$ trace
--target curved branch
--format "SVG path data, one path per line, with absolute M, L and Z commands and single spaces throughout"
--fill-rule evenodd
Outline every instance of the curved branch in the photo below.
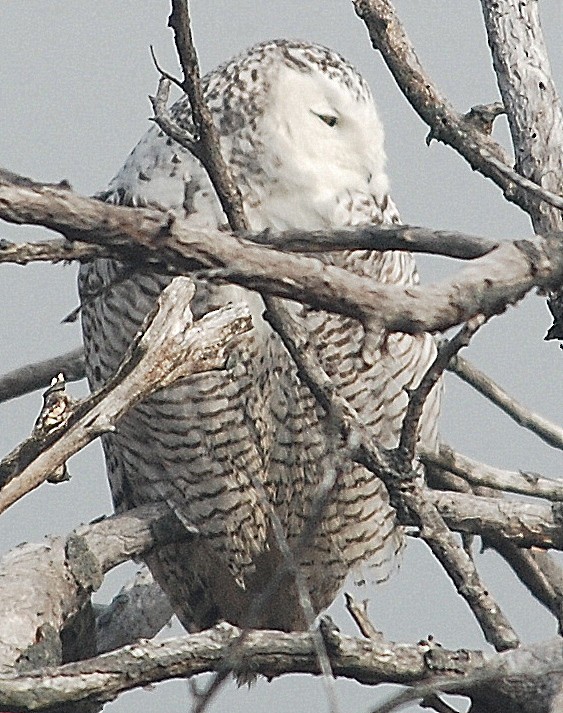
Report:
M 377 283 L 311 257 L 280 252 L 222 232 L 219 240 L 213 231 L 186 231 L 183 222 L 158 211 L 117 207 L 74 195 L 68 191 L 38 184 L 32 187 L 0 182 L 0 217 L 13 222 L 40 224 L 58 231 L 70 238 L 98 244 L 109 244 L 122 252 L 125 261 L 134 253 L 136 261 L 158 262 L 173 272 L 180 273 L 200 268 L 218 268 L 221 278 L 261 292 L 305 302 L 315 307 L 356 317 L 365 321 L 376 320 L 389 331 L 415 332 L 444 330 L 469 319 L 477 313 L 488 315 L 499 313 L 535 287 L 549 289 L 563 283 L 563 252 L 560 241 L 553 237 L 503 243 L 449 279 L 435 285 L 406 287 Z
M 348 228 L 313 231 L 290 230 L 278 232 L 267 230 L 258 233 L 248 232 L 236 232 L 237 236 L 251 242 L 286 252 L 322 253 L 344 250 L 402 250 L 418 253 L 425 253 L 466 260 L 482 257 L 497 247 L 500 242 L 455 231 L 437 230 L 412 225 L 380 225 L 371 224 Z M 0 263 L 12 263 L 23 265 L 38 261 L 58 262 L 74 260 L 84 262 L 103 257 L 123 259 L 123 253 L 109 244 L 98 245 L 60 239 L 28 243 L 16 243 L 0 239 Z M 210 228 L 209 235 L 217 238 L 226 234 Z

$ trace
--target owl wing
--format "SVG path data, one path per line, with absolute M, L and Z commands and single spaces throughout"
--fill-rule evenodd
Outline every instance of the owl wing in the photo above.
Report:
M 302 561 L 312 588 L 325 605 L 331 601 L 350 569 L 369 563 L 368 578 L 380 582 L 389 576 L 403 543 L 402 531 L 396 526 L 395 515 L 382 482 L 360 465 L 351 463 L 347 454 L 338 454 L 343 445 L 324 420 L 324 415 L 305 386 L 291 373 L 285 380 L 295 379 L 297 383 L 285 386 L 286 399 L 277 431 L 282 437 L 277 439 L 274 461 L 282 487 L 277 507 L 287 511 L 288 538 L 295 541 L 303 529 L 315 491 L 327 476 L 335 478 L 332 497 L 320 522 L 314 543 Z M 297 313 L 322 366 L 344 398 L 352 405 L 377 442 L 388 449 L 397 446 L 408 401 L 408 391 L 418 384 L 435 357 L 436 349 L 431 334 L 369 333 L 359 321 L 302 306 Z M 329 261 L 350 271 L 384 283 L 413 284 L 419 281 L 412 255 L 402 252 L 354 252 L 326 257 Z M 398 214 L 390 199 L 379 202 L 372 196 L 362 194 L 348 200 L 346 211 L 333 222 L 351 226 L 368 223 L 398 223 Z M 436 387 L 427 401 L 421 422 L 421 440 L 428 447 L 436 446 L 441 388 Z
M 159 391 L 128 412 L 119 422 L 115 433 L 104 436 L 103 441 L 114 504 L 119 511 L 149 502 L 165 500 L 184 523 L 197 527 L 205 536 L 209 557 L 218 557 L 241 584 L 255 557 L 265 546 L 267 512 L 254 484 L 266 481 L 264 455 L 269 446 L 265 414 L 269 384 L 265 378 L 263 330 L 257 328 L 233 347 L 227 368 L 193 376 Z M 101 386 L 116 370 L 132 338 L 169 279 L 151 272 L 132 271 L 113 260 L 99 260 L 81 267 L 79 278 L 87 374 L 92 390 Z M 191 225 L 217 227 L 224 219 L 205 172 L 192 156 L 153 127 L 147 132 L 101 198 L 116 204 L 137 206 L 142 205 L 170 210 L 187 219 Z M 233 301 L 249 301 L 256 315 L 261 311 L 257 296 L 234 286 L 216 287 L 201 281 L 196 283 L 196 312 L 203 313 Z

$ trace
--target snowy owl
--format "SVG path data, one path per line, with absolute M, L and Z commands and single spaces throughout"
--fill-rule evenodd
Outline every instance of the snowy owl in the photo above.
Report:
M 254 329 L 234 346 L 225 369 L 191 377 L 156 393 L 122 418 L 115 433 L 104 435 L 103 442 L 114 505 L 119 512 L 152 501 L 165 501 L 183 522 L 198 528 L 200 535 L 196 541 L 163 547 L 147 555 L 147 563 L 188 631 L 197 631 L 224 619 L 231 623 L 287 630 L 304 628 L 305 622 L 293 579 L 288 574 L 263 610 L 249 614 L 249 607 L 268 584 L 283 559 L 272 531 L 272 512 L 280 522 L 289 547 L 294 551 L 320 483 L 328 472 L 336 478 L 327 507 L 308 546 L 295 554 L 317 613 L 331 604 L 349 572 L 364 566 L 366 579 L 385 580 L 403 540 L 383 484 L 363 467 L 350 462 L 308 389 L 299 381 L 294 364 L 279 339 L 262 318 L 264 306 L 260 295 L 241 288 L 198 279 L 194 309 L 196 317 L 229 302 L 247 302 L 252 312 Z M 251 228 L 318 230 L 371 223 L 396 223 L 400 219 L 388 192 L 382 129 L 368 85 L 353 66 L 331 49 L 305 42 L 278 40 L 257 45 L 204 77 L 205 94 L 220 136 L 221 151 L 240 190 Z M 406 390 L 416 385 L 435 356 L 431 335 L 370 334 L 355 320 L 291 303 L 292 313 L 305 329 L 323 367 L 383 447 L 396 447 L 407 400 Z M 197 229 L 227 224 L 205 171 L 190 153 L 153 126 L 148 130 L 100 198 L 115 204 L 152 207 L 172 212 Z M 95 390 L 115 372 L 127 346 L 168 279 L 145 269 L 132 272 L 113 260 L 99 259 L 81 268 L 79 279 L 88 379 Z M 377 281 L 407 285 L 418 282 L 412 255 L 402 252 L 355 251 L 325 255 L 322 259 Z M 425 406 L 420 439 L 428 448 L 436 444 L 439 391 L 435 390 Z M 185 96 L 171 108 L 178 124 L 191 128 L 189 104 Z

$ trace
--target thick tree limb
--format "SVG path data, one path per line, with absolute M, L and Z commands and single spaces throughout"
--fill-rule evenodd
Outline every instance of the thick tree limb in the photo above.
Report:
M 523 176 L 548 191 L 559 194 L 563 193 L 563 111 L 551 73 L 549 57 L 542 33 L 539 14 L 539 2 L 522 3 L 517 0 L 504 0 L 500 3 L 489 0 L 481 0 L 481 4 L 490 48 L 499 88 L 506 110 L 515 152 L 516 170 Z M 536 200 L 527 200 L 523 208 L 530 214 L 536 232 L 544 233 L 563 229 L 563 199 L 556 203 L 546 201 L 549 205 L 542 205 Z
M 62 654 L 60 632 L 69 619 L 81 609 L 91 593 L 100 586 L 105 572 L 132 557 L 138 556 L 151 547 L 196 536 L 179 523 L 165 504 L 154 504 L 108 518 L 99 522 L 78 528 L 67 538 L 51 537 L 41 544 L 23 544 L 11 551 L 0 561 L 0 670 L 22 670 L 60 663 Z
M 188 277 L 175 278 L 159 297 L 157 310 L 148 316 L 136 341 L 128 351 L 115 376 L 101 389 L 89 398 L 78 404 L 66 424 L 63 432 L 58 431 L 37 442 L 32 438 L 7 457 L 0 465 L 5 485 L 0 491 L 0 513 L 25 494 L 42 483 L 75 453 L 96 437 L 112 429 L 123 413 L 148 395 L 180 378 L 199 372 L 220 368 L 224 365 L 228 346 L 232 339 L 251 329 L 251 319 L 247 306 L 228 306 L 206 315 L 193 325 L 189 304 L 195 288 Z
M 548 444 L 559 449 L 563 449 L 563 428 L 526 408 L 519 403 L 489 377 L 457 354 L 449 363 L 448 369 L 456 374 L 480 393 L 500 408 L 518 424 L 532 431 Z
M 415 332 L 443 330 L 467 320 L 479 312 L 488 315 L 499 313 L 535 287 L 550 289 L 563 283 L 563 252 L 560 240 L 549 238 L 503 243 L 459 272 L 454 277 L 434 285 L 405 287 L 381 284 L 310 257 L 275 251 L 225 233 L 218 239 L 208 231 L 186 231 L 181 222 L 157 211 L 119 207 L 77 196 L 68 191 L 38 184 L 33 188 L 0 182 L 0 217 L 10 221 L 44 225 L 62 233 L 69 238 L 99 244 L 107 243 L 123 251 L 124 261 L 134 251 L 137 258 L 154 263 L 155 259 L 178 274 L 203 267 L 221 268 L 221 278 L 255 290 L 308 303 L 314 307 L 357 317 L 367 322 L 375 318 L 389 331 Z
M 424 70 L 390 0 L 353 0 L 356 12 L 366 25 L 373 47 L 381 52 L 383 58 L 408 101 L 431 129 L 430 137 L 452 146 L 466 159 L 473 169 L 495 182 L 503 191 L 505 198 L 527 211 L 530 195 L 537 201 L 542 200 L 559 209 L 563 209 L 563 198 L 513 170 L 502 148 L 489 136 L 475 127 L 475 122 L 458 113 L 442 95 Z M 530 39 L 526 39 L 524 45 L 520 45 L 511 40 L 507 44 L 514 48 L 526 46 Z M 531 102 L 530 109 L 535 112 L 535 106 Z
M 104 653 L 126 645 L 140 639 L 151 639 L 170 621 L 174 613 L 168 599 L 145 566 L 143 566 L 132 581 L 124 585 L 108 606 L 96 608 L 96 650 L 98 654 Z
M 189 636 L 157 642 L 143 642 L 100 657 L 50 670 L 39 671 L 16 677 L 5 676 L 0 679 L 0 706 L 35 710 L 59 703 L 78 701 L 88 697 L 101 701 L 113 700 L 119 693 L 142 685 L 178 677 L 188 677 L 206 671 L 222 671 L 227 661 L 234 669 L 246 668 L 271 678 L 290 672 L 319 674 L 320 670 L 310 633 L 286 633 L 270 631 L 248 631 L 241 644 L 241 630 L 226 624 L 219 624 L 213 629 Z M 405 683 L 431 679 L 445 671 L 434 672 L 426 647 L 367 641 L 341 635 L 334 631 L 331 635 L 331 662 L 336 675 L 352 678 L 362 683 L 372 685 L 385 681 Z M 466 651 L 452 652 L 441 650 L 443 670 L 449 665 L 452 677 L 460 678 L 460 672 L 468 672 L 484 663 L 483 653 Z M 236 642 L 236 660 L 232 660 L 229 652 Z
M 507 112 L 518 172 L 542 187 L 563 195 L 563 110 L 551 72 L 549 58 L 540 23 L 539 2 L 524 3 L 513 0 L 505 0 L 501 3 L 480 0 L 499 89 Z M 532 200 L 530 196 L 524 196 L 524 207 L 530 215 L 535 231 L 542 234 L 562 229 L 563 223 L 562 205 L 549 201 L 545 203 Z M 555 320 L 546 337 L 552 339 L 563 338 L 563 289 L 553 290 L 548 303 Z
M 391 711 L 398 704 L 426 696 L 439 690 L 470 696 L 488 707 L 483 710 L 503 711 L 512 710 L 517 701 L 526 713 L 546 712 L 546 702 L 557 695 L 563 663 L 563 646 L 560 638 L 527 646 L 486 659 L 481 652 L 464 650 L 455 652 L 425 644 L 414 646 L 354 638 L 331 632 L 331 662 L 336 675 L 353 679 L 368 686 L 387 681 L 420 685 L 401 694 L 388 704 L 378 707 L 376 711 Z M 37 711 L 62 702 L 70 703 L 88 699 L 103 702 L 112 700 L 121 693 L 135 687 L 173 678 L 188 677 L 207 671 L 222 671 L 232 643 L 240 639 L 240 630 L 227 624 L 220 624 L 212 629 L 193 635 L 156 642 L 144 642 L 86 661 L 16 676 L 3 676 L 0 680 L 0 706 Z M 289 672 L 318 674 L 319 670 L 310 634 L 266 631 L 249 631 L 241 648 L 237 650 L 237 665 L 247 667 L 270 678 Z

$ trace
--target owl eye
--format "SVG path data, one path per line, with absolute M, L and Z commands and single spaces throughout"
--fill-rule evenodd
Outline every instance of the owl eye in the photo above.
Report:
M 317 114 L 316 112 L 313 112 L 314 114 L 330 127 L 334 127 L 338 122 L 338 118 L 336 116 L 330 115 Z

